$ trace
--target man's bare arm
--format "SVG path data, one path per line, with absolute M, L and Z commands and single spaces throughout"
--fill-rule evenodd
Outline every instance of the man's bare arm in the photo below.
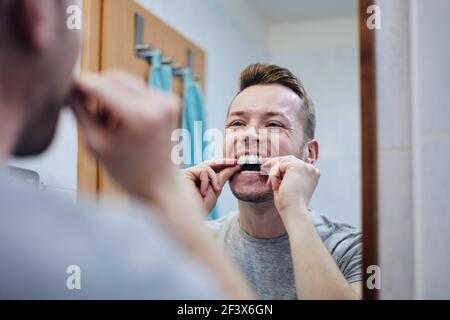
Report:
M 361 295 L 360 290 L 356 289 L 356 285 L 352 285 L 347 282 L 332 256 L 330 254 L 316 230 L 307 210 L 299 208 L 298 210 L 283 213 L 284 218 L 284 222 L 287 227 L 288 231 L 295 276 L 296 287 L 300 299 L 360 299 Z
M 268 183 L 274 191 L 274 202 L 289 236 L 295 278 L 296 288 L 300 299 L 360 299 L 360 292 L 347 282 L 333 258 L 327 250 L 315 228 L 308 211 L 308 205 L 319 180 L 320 174 L 319 170 L 312 165 L 292 156 L 285 156 L 271 159 L 262 165 L 262 169 L 269 171 Z

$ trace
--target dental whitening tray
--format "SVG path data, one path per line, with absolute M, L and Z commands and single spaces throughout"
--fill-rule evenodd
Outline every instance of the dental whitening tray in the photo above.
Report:
M 247 173 L 251 174 L 258 173 L 261 175 L 269 175 L 267 171 L 261 171 L 261 165 L 265 162 L 265 158 L 261 157 L 262 156 L 250 155 L 243 155 L 238 158 L 237 164 L 242 166 L 241 174 L 242 173 Z

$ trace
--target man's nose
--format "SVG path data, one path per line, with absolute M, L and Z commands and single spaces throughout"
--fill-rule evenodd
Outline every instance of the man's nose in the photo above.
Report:
M 254 127 L 249 127 L 241 133 L 238 138 L 238 142 L 245 145 L 248 148 L 253 145 L 258 145 L 260 141 L 259 132 L 258 134 L 258 129 Z

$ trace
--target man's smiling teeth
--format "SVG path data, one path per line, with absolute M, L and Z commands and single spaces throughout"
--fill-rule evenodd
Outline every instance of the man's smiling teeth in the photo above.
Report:
M 244 155 L 239 157 L 237 162 L 239 165 L 250 164 L 261 164 L 264 162 L 264 158 L 260 156 L 252 155 Z

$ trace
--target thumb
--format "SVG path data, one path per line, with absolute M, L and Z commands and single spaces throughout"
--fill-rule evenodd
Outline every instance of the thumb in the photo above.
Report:
M 80 103 L 72 103 L 72 109 L 80 125 L 83 132 L 88 145 L 91 151 L 96 155 L 102 155 L 106 150 L 106 142 L 104 129 L 100 126 L 96 119 L 87 108 Z
M 236 166 L 226 168 L 219 172 L 218 175 L 219 184 L 220 188 L 222 188 L 226 182 L 230 179 L 232 175 L 238 172 L 241 168 L 241 166 L 239 165 L 234 165 Z

